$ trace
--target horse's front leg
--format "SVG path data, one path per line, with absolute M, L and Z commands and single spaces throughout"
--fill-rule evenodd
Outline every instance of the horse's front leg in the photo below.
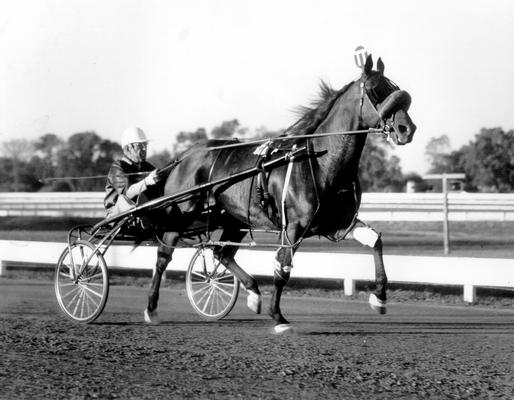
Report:
M 381 314 L 386 314 L 386 302 L 387 278 L 384 265 L 383 258 L 382 242 L 381 235 L 368 225 L 359 220 L 352 232 L 353 238 L 364 245 L 373 249 L 374 262 L 375 266 L 375 288 L 374 293 L 370 294 L 369 301 L 371 308 Z
M 159 296 L 159 292 L 162 276 L 168 265 L 171 260 L 174 249 L 173 247 L 177 244 L 179 237 L 178 233 L 168 232 L 164 234 L 162 243 L 158 247 L 157 259 L 156 266 L 148 296 L 148 305 L 144 312 L 144 318 L 145 322 L 155 324 L 160 322 L 158 317 L 157 308 Z
M 273 278 L 274 287 L 270 301 L 269 314 L 275 322 L 274 332 L 279 334 L 287 331 L 292 328 L 290 324 L 283 315 L 280 308 L 280 303 L 283 290 L 290 278 L 291 271 L 293 266 L 293 258 L 296 248 L 286 247 L 282 247 L 276 252 L 274 263 L 274 280 Z M 295 232 L 291 231 L 288 238 L 292 238 L 294 243 L 297 239 Z

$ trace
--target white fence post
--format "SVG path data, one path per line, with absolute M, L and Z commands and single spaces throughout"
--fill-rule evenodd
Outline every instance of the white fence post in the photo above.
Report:
M 345 277 L 344 280 L 344 295 L 347 296 L 351 296 L 354 294 L 355 290 L 355 280 L 351 278 L 347 277 Z
M 463 300 L 466 302 L 470 303 L 474 303 L 476 299 L 476 288 L 474 285 L 470 284 L 465 284 L 464 287 Z

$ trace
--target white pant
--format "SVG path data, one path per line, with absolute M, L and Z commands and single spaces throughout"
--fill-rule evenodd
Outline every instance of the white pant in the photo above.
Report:
M 124 195 L 119 195 L 117 200 L 115 204 L 107 210 L 107 218 L 108 218 L 121 213 L 130 209 L 137 205 L 136 204 L 136 203 Z

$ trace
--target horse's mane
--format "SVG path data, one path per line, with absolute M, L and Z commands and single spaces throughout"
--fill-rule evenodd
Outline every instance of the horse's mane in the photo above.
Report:
M 312 101 L 309 106 L 300 106 L 294 111 L 301 116 L 293 125 L 286 129 L 285 133 L 290 136 L 303 135 L 308 135 L 315 131 L 321 122 L 326 118 L 334 103 L 354 82 L 351 82 L 338 91 L 334 89 L 328 84 L 321 79 L 319 98 Z

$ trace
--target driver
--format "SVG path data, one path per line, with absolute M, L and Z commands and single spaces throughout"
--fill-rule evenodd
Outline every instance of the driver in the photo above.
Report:
M 144 191 L 147 198 L 157 197 L 151 193 L 156 191 L 156 184 L 158 180 L 158 173 L 154 166 L 146 161 L 148 140 L 143 130 L 137 127 L 132 127 L 127 129 L 123 132 L 121 140 L 123 152 L 123 157 L 119 160 L 114 161 L 108 173 L 106 187 L 106 194 L 104 200 L 104 205 L 107 211 L 107 217 L 126 211 L 134 206 L 139 195 Z

